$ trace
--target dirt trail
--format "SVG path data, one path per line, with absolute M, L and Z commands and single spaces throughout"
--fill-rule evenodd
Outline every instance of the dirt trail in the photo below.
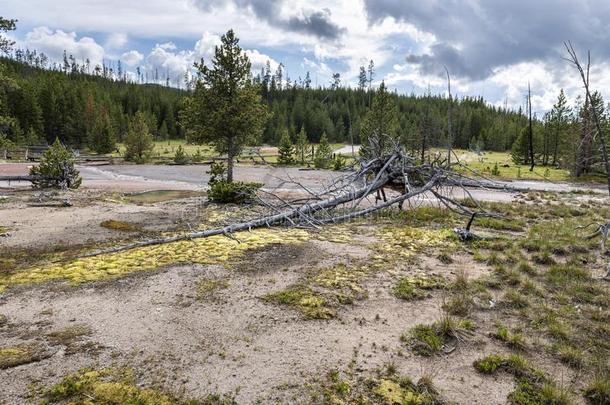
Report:
M 108 165 L 104 166 L 78 166 L 83 178 L 83 186 L 88 188 L 127 192 L 135 191 L 173 189 L 186 190 L 199 190 L 204 189 L 210 176 L 206 173 L 210 166 L 202 165 L 189 165 L 185 166 L 169 165 Z M 235 176 L 237 180 L 263 183 L 265 188 L 272 190 L 294 191 L 300 188 L 292 179 L 311 189 L 318 190 L 339 176 L 340 172 L 264 166 L 255 166 L 237 165 Z M 497 183 L 511 187 L 536 191 L 547 191 L 556 192 L 561 191 L 606 192 L 604 185 L 591 185 L 520 180 L 511 182 L 505 181 L 497 181 Z M 21 174 L 27 174 L 29 164 L 0 164 L 0 174 L 16 175 Z M 483 190 L 478 190 L 478 197 L 492 201 L 502 201 L 507 199 L 496 195 L 505 193 L 500 191 Z M 13 183 L 14 187 L 28 187 L 27 183 Z M 8 186 L 8 182 L 0 182 L 0 188 Z

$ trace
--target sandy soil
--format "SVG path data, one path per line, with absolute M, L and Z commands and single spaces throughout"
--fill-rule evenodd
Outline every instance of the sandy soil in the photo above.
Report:
M 350 245 L 313 241 L 293 248 L 289 255 L 282 251 L 281 260 L 268 260 L 281 245 L 275 246 L 245 267 L 228 270 L 221 267 L 180 266 L 109 282 L 102 282 L 75 288 L 59 285 L 50 285 L 10 292 L 0 299 L 0 312 L 7 316 L 9 324 L 1 329 L 5 344 L 35 341 L 46 333 L 76 325 L 86 325 L 92 332 L 84 338 L 83 348 L 68 355 L 64 347 L 54 347 L 55 355 L 39 362 L 0 371 L 0 379 L 12 383 L 0 385 L 0 398 L 9 403 L 22 403 L 30 382 L 35 381 L 48 385 L 67 373 L 86 367 L 100 367 L 123 361 L 144 372 L 144 378 L 174 391 L 184 390 L 191 396 L 202 396 L 210 392 L 235 393 L 238 403 L 289 401 L 307 402 L 302 383 L 333 368 L 341 369 L 353 359 L 357 361 L 359 372 L 365 374 L 390 361 L 396 362 L 401 372 L 414 378 L 424 374 L 431 375 L 446 396 L 460 403 L 501 404 L 513 386 L 511 378 L 501 378 L 492 382 L 476 373 L 470 364 L 484 353 L 498 350 L 491 344 L 466 345 L 445 357 L 427 360 L 408 354 L 399 342 L 400 335 L 415 324 L 432 322 L 439 317 L 441 301 L 438 295 L 428 300 L 413 303 L 401 302 L 389 293 L 393 278 L 385 273 L 366 281 L 369 299 L 342 309 L 338 318 L 328 321 L 303 320 L 297 312 L 263 302 L 260 297 L 267 293 L 279 290 L 301 279 L 311 265 L 325 266 L 337 261 L 367 257 L 369 253 L 365 247 L 354 248 Z M 203 277 L 228 277 L 231 285 L 211 299 L 197 300 L 196 282 Z M 449 275 L 463 265 L 459 263 L 442 271 Z M 325 257 L 314 264 L 310 257 Z M 422 261 L 423 270 L 432 263 Z
M 238 262 L 223 266 L 180 265 L 109 281 L 84 284 L 75 288 L 61 282 L 14 288 L 0 294 L 0 311 L 9 321 L 0 328 L 1 346 L 38 342 L 48 347 L 49 358 L 0 371 L 0 403 L 16 404 L 29 402 L 30 385 L 49 386 L 67 374 L 83 368 L 126 364 L 140 372 L 140 382 L 191 397 L 202 397 L 209 393 L 233 394 L 238 403 L 308 403 L 307 385 L 332 369 L 343 369 L 354 360 L 358 374 L 367 376 L 376 368 L 393 362 L 401 373 L 414 379 L 429 374 L 447 399 L 463 404 L 504 404 L 515 380 L 506 374 L 488 378 L 476 373 L 471 363 L 487 354 L 507 351 L 489 336 L 484 328 L 450 354 L 428 358 L 414 356 L 398 337 L 417 323 L 432 323 L 440 318 L 443 292 L 434 292 L 428 299 L 412 302 L 401 301 L 390 293 L 398 277 L 418 272 L 440 274 L 450 279 L 463 270 L 475 279 L 491 271 L 466 256 L 456 256 L 454 264 L 444 265 L 431 254 L 420 254 L 405 268 L 374 272 L 362 281 L 369 298 L 340 307 L 335 320 L 308 320 L 293 309 L 265 302 L 263 296 L 304 280 L 312 270 L 346 262 L 347 266 L 370 257 L 375 239 L 359 233 L 351 243 L 334 243 L 318 238 L 292 246 L 274 245 L 248 253 Z M 9 228 L 10 236 L 0 238 L 1 248 L 36 250 L 61 245 L 72 246 L 126 238 L 131 235 L 99 227 L 100 222 L 110 219 L 132 222 L 150 232 L 177 229 L 193 211 L 204 217 L 198 197 L 141 206 L 117 201 L 116 191 L 154 189 L 158 181 L 160 189 L 200 189 L 197 167 L 138 167 L 139 178 L 132 167 L 108 167 L 83 170 L 86 188 L 82 191 L 51 196 L 58 201 L 69 197 L 75 206 L 67 208 L 30 207 L 40 196 L 33 192 L 7 192 L 8 199 L 0 204 L 0 225 Z M 237 177 L 248 181 L 262 174 L 268 187 L 292 187 L 278 182 L 274 174 L 262 168 L 240 168 Z M 197 292 L 198 282 L 205 278 L 227 278 L 228 287 L 202 299 Z M 77 326 L 88 332 L 67 344 L 50 341 L 47 334 Z M 332 172 L 294 172 L 302 182 L 313 186 Z M 538 363 L 546 370 L 564 373 L 567 379 L 573 376 L 564 368 L 543 359 Z M 488 326 L 494 323 L 486 312 L 475 315 Z M 23 168 L 1 165 L 1 170 L 17 173 Z M 502 201 L 514 199 L 515 195 L 497 197 Z M 489 199 L 501 193 L 481 194 Z M 416 203 L 426 204 L 426 197 Z

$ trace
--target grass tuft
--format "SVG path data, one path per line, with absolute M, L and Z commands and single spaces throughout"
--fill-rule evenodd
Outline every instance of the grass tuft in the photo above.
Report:
M 415 276 L 409 276 L 400 279 L 394 287 L 393 290 L 394 295 L 398 298 L 409 301 L 427 298 L 430 296 L 430 291 L 441 288 L 445 285 L 445 281 L 443 277 L 437 276 L 417 275 Z
M 417 324 L 406 333 L 401 336 L 401 340 L 409 344 L 414 353 L 424 356 L 431 356 L 440 353 L 445 347 L 449 343 L 470 335 L 476 326 L 471 320 L 461 320 L 457 321 L 450 317 L 445 317 L 442 319 L 432 324 Z
M 590 404 L 595 405 L 601 405 L 610 404 L 610 377 L 607 373 L 606 375 L 596 377 L 595 379 L 588 384 L 584 391 L 584 397 L 588 400 Z
M 227 279 L 203 279 L 198 282 L 197 287 L 197 298 L 202 299 L 208 298 L 214 295 L 218 291 L 222 289 L 227 289 L 230 285 Z

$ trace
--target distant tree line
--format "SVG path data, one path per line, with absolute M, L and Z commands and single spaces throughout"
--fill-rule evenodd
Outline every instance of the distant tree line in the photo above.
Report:
M 273 74 L 268 64 L 254 79 L 261 87 L 262 99 L 268 104 L 271 115 L 263 131 L 262 142 L 277 145 L 286 130 L 294 142 L 303 128 L 310 142 L 317 143 L 325 132 L 330 142 L 349 142 L 360 143 L 363 120 L 371 107 L 373 96 L 377 90 L 372 87 L 374 68 L 372 61 L 368 68 L 361 67 L 358 87 L 354 89 L 340 86 L 340 77 L 335 75 L 329 87 L 312 88 L 309 72 L 304 79 L 294 81 L 284 78 L 281 64 Z M 509 150 L 520 132 L 523 118 L 519 112 L 487 105 L 481 97 L 465 97 L 453 101 L 453 125 L 452 129 L 455 146 L 459 148 L 478 147 L 482 149 L 503 151 Z M 391 129 L 401 135 L 407 146 L 419 149 L 423 143 L 426 148 L 446 145 L 448 133 L 447 118 L 448 98 L 429 94 L 421 96 L 388 93 L 397 111 L 397 122 Z
M 0 58 L 0 69 L 10 80 L 10 85 L 0 86 L 0 114 L 11 118 L 0 129 L 6 139 L 15 144 L 52 144 L 57 137 L 64 143 L 79 148 L 87 147 L 100 153 L 114 152 L 116 142 L 122 142 L 129 131 L 130 122 L 139 111 L 153 136 L 157 140 L 184 138 L 184 134 L 177 122 L 184 91 L 152 84 L 141 85 L 123 80 L 116 80 L 84 73 L 79 70 L 66 72 L 41 68 L 7 58 Z

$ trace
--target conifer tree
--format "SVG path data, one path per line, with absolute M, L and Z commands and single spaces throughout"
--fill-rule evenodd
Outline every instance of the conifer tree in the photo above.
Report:
M 189 158 L 188 156 L 181 145 L 180 144 L 176 150 L 174 158 L 174 163 L 180 165 L 184 165 L 188 163 L 189 162 Z
M 368 79 L 367 78 L 367 74 L 366 70 L 364 66 L 360 66 L 359 78 L 358 87 L 359 90 L 365 90 L 367 86 Z
M 388 93 L 384 82 L 382 82 L 373 100 L 373 104 L 371 109 L 367 114 L 362 124 L 360 135 L 362 144 L 361 153 L 365 156 L 378 156 L 388 152 L 398 138 L 397 129 L 398 127 L 396 103 L 392 95 Z
M 81 184 L 82 180 L 75 166 L 74 154 L 69 150 L 60 142 L 58 137 L 51 147 L 45 151 L 38 165 L 34 166 L 30 169 L 30 175 L 41 177 L 31 182 L 34 188 L 48 188 L 77 189 Z
M 282 135 L 280 139 L 278 151 L 278 165 L 289 165 L 294 163 L 294 147 L 291 140 L 287 130 L 285 130 Z
M 552 156 L 552 165 L 557 165 L 560 157 L 560 149 L 564 139 L 566 130 L 567 130 L 570 111 L 563 89 L 561 89 L 557 102 L 553 107 L 550 114 L 550 120 L 552 135 L 551 140 Z
M 0 33 L 12 31 L 16 29 L 16 20 L 7 19 L 1 16 L 0 17 Z M 0 53 L 4 53 L 8 54 L 11 50 L 12 46 L 14 45 L 14 41 L 11 41 L 10 39 L 0 35 Z
M 89 141 L 89 147 L 97 153 L 104 154 L 111 153 L 115 148 L 115 142 L 109 117 L 107 112 L 103 111 L 98 117 L 93 127 Z
M 296 152 L 296 156 L 299 160 L 301 164 L 304 164 L 308 148 L 308 139 L 305 130 L 304 126 L 303 126 L 297 137 L 295 148 Z
M 527 163 L 529 158 L 529 146 L 528 142 L 529 138 L 529 132 L 528 128 L 523 128 L 519 135 L 513 144 L 511 151 L 511 158 L 514 163 L 518 165 L 522 165 Z
M 146 123 L 146 118 L 142 112 L 138 112 L 129 124 L 129 129 L 125 138 L 125 147 L 126 145 L 125 159 L 139 164 L 147 162 L 150 158 L 154 149 L 154 143 L 153 138 Z
M 12 132 L 15 132 L 16 125 L 18 124 L 8 113 L 7 92 L 16 85 L 10 77 L 5 73 L 4 67 L 0 64 L 0 147 L 5 148 L 13 143 L 8 139 Z M 16 29 L 15 20 L 8 20 L 0 16 L 0 33 L 11 31 Z M 14 42 L 5 37 L 0 34 L 0 57 L 4 53 L 9 53 Z
M 332 162 L 332 150 L 329 143 L 326 133 L 322 133 L 324 134 L 321 136 L 319 144 L 315 152 L 314 161 L 314 167 L 319 168 L 325 169 L 329 168 Z
M 199 143 L 212 143 L 218 152 L 227 155 L 227 182 L 233 182 L 233 167 L 235 158 L 247 143 L 253 143 L 262 133 L 267 116 L 267 107 L 262 104 L 258 86 L 251 80 L 251 63 L 239 45 L 239 41 L 232 29 L 221 37 L 221 45 L 217 47 L 209 68 L 203 62 L 196 64 L 199 74 L 193 95 L 188 98 L 182 116 L 184 124 L 191 133 L 190 140 Z

